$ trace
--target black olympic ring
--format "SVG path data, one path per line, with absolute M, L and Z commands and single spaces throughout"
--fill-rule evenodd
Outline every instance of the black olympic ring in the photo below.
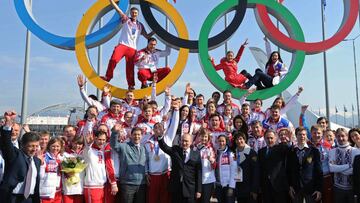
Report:
M 191 53 L 198 53 L 199 40 L 186 40 L 173 35 L 164 29 L 158 22 L 155 18 L 152 12 L 150 7 L 157 7 L 148 2 L 143 0 L 140 0 L 139 2 L 142 14 L 149 27 L 153 30 L 156 30 L 156 35 L 164 42 L 169 45 L 173 48 L 177 49 L 181 48 L 185 48 L 189 49 Z M 235 10 L 235 14 L 233 19 L 229 25 L 221 32 L 213 37 L 209 38 L 209 50 L 215 49 L 224 43 L 234 34 L 242 22 L 244 18 L 247 7 L 247 0 L 237 0 L 240 2 L 235 6 L 234 6 L 232 10 L 229 10 L 229 12 Z

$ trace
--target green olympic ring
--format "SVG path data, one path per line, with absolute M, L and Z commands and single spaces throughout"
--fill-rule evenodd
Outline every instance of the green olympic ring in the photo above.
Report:
M 207 17 L 201 29 L 199 37 L 199 60 L 204 73 L 210 82 L 220 91 L 231 90 L 233 98 L 239 98 L 245 94 L 246 90 L 235 88 L 221 77 L 216 71 L 209 60 L 208 45 L 208 36 L 213 26 L 217 21 L 221 17 L 237 4 L 239 0 L 228 0 L 223 2 L 213 9 Z M 303 42 L 305 41 L 304 34 L 298 22 L 288 9 L 281 4 L 280 4 L 275 0 L 248 0 L 247 8 L 255 8 L 257 4 L 261 4 L 267 7 L 269 13 L 279 20 L 284 26 L 290 37 L 299 41 Z M 248 97 L 249 100 L 262 99 L 266 99 L 279 94 L 293 83 L 300 73 L 305 59 L 305 52 L 297 50 L 297 51 L 292 52 L 292 61 L 287 74 L 278 85 L 267 89 L 256 91 L 249 96 Z

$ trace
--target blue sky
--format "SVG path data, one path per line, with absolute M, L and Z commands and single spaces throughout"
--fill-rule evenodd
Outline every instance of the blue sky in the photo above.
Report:
M 33 35 L 31 39 L 31 51 L 29 93 L 29 114 L 51 105 L 68 102 L 81 104 L 81 99 L 76 82 L 76 75 L 81 73 L 74 52 L 59 49 L 46 44 Z M 6 0 L 0 2 L 0 16 L 2 20 L 0 36 L 1 41 L 0 52 L 0 74 L 2 78 L 0 82 L 1 89 L 0 100 L 0 113 L 10 108 L 20 112 L 21 106 L 21 100 L 26 29 L 21 22 L 16 13 L 13 1 Z M 356 103 L 352 46 L 351 42 L 342 42 L 328 51 L 328 71 L 330 103 L 333 112 L 336 104 L 340 110 L 344 104 L 351 112 L 351 105 Z M 92 0 L 64 0 L 60 1 L 44 0 L 33 0 L 33 12 L 38 23 L 46 29 L 59 35 L 68 36 L 73 36 L 83 13 L 96 1 Z M 297 80 L 289 88 L 289 92 L 295 92 L 298 86 L 301 85 L 306 89 L 300 98 L 300 102 L 310 104 L 313 110 L 325 109 L 324 80 L 322 54 L 308 55 L 301 73 Z M 297 18 L 304 32 L 307 41 L 318 41 L 322 39 L 321 28 L 320 0 L 306 0 L 298 1 L 288 0 L 283 3 Z M 209 12 L 221 1 L 209 0 L 179 0 L 174 5 L 182 15 L 188 27 L 191 39 L 197 39 L 202 24 Z M 207 80 L 200 67 L 197 54 L 191 54 L 187 63 L 187 67 L 181 77 L 173 87 L 172 91 L 179 96 L 183 94 L 185 85 L 188 81 L 193 85 L 196 91 L 202 93 L 208 98 L 215 89 Z M 243 22 L 240 27 L 229 41 L 229 49 L 236 51 L 247 37 L 249 40 L 249 46 L 257 46 L 264 49 L 263 35 L 257 24 L 252 10 L 248 9 Z M 343 10 L 342 0 L 327 1 L 326 12 L 326 36 L 332 36 L 337 30 L 341 22 Z M 103 68 L 101 75 L 105 73 L 108 61 L 114 46 L 118 43 L 119 33 L 114 38 L 103 45 L 103 56 L 102 60 Z M 257 65 L 249 50 L 246 49 L 239 65 L 239 71 L 245 68 L 252 74 Z M 112 83 L 126 88 L 123 60 L 117 67 Z M 224 54 L 224 45 L 209 53 L 218 61 Z M 210 33 L 214 35 L 223 29 L 223 22 L 221 18 Z M 354 37 L 360 32 L 358 21 L 348 37 Z M 97 65 L 96 48 L 90 51 L 92 63 Z M 173 66 L 178 52 L 173 50 L 170 59 L 170 65 Z M 285 63 L 289 64 L 291 59 L 288 53 L 281 51 Z M 165 22 L 164 17 L 154 10 L 160 22 Z M 140 41 L 139 48 L 145 47 L 146 42 L 143 37 Z M 360 54 L 359 38 L 355 44 L 358 52 Z M 89 93 L 96 93 L 91 84 L 88 89 Z M 104 17 L 106 21 L 113 12 L 111 12 Z M 233 13 L 229 13 L 229 18 L 231 21 Z M 141 15 L 140 20 L 147 26 Z M 159 48 L 164 48 L 163 44 L 159 43 Z M 360 61 L 359 54 L 357 54 L 357 61 Z

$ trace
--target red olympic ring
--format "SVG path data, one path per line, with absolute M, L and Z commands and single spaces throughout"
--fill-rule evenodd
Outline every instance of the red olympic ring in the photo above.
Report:
M 266 7 L 262 5 L 256 4 L 256 13 L 259 18 L 258 19 L 259 22 L 265 26 L 263 31 L 275 44 L 279 45 L 286 50 L 289 51 L 301 50 L 306 52 L 306 54 L 316 54 L 324 51 L 336 45 L 342 41 L 351 31 L 355 24 L 358 16 L 359 4 L 359 0 L 344 0 L 344 14 L 342 22 L 342 26 L 339 28 L 338 32 L 334 34 L 331 38 L 318 42 L 301 42 L 288 37 L 281 32 L 274 24 L 271 20 L 268 14 Z

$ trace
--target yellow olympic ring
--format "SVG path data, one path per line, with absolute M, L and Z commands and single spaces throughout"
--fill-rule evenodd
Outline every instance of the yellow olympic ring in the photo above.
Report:
M 101 11 L 111 6 L 110 1 L 106 0 L 98 0 L 95 4 L 91 6 L 89 10 L 85 13 L 80 22 L 76 32 L 75 39 L 75 51 L 78 62 L 81 69 L 90 82 L 99 89 L 103 89 L 107 83 L 99 77 L 99 76 L 94 70 L 90 62 L 90 61 L 85 44 L 85 37 L 88 32 L 91 23 L 97 15 Z M 187 29 L 185 23 L 183 19 L 174 7 L 166 1 L 162 0 L 146 0 L 167 15 L 174 26 L 180 38 L 185 39 L 189 38 Z M 156 93 L 159 94 L 163 92 L 167 86 L 171 86 L 178 80 L 184 69 L 188 58 L 189 50 L 184 48 L 180 48 L 177 60 L 172 70 L 164 79 L 157 83 Z M 111 89 L 112 95 L 119 98 L 124 98 L 127 91 L 127 89 L 124 89 L 110 85 Z M 151 95 L 151 87 L 146 88 L 134 90 L 134 94 L 136 99 L 140 99 L 147 95 Z

